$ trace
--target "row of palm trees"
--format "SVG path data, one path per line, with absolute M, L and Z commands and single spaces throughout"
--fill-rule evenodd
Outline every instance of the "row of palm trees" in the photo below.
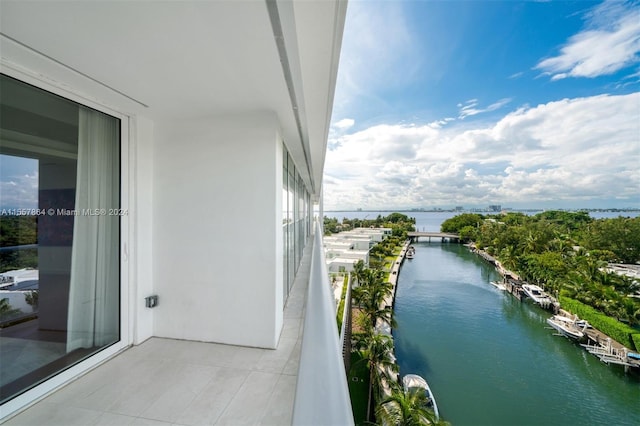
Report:
M 387 281 L 385 271 L 366 268 L 364 262 L 360 261 L 354 265 L 351 282 L 353 286 L 352 294 L 354 303 L 359 315 L 354 319 L 355 329 L 352 335 L 354 346 L 362 355 L 360 362 L 366 363 L 369 373 L 369 382 L 367 406 L 367 422 L 375 421 L 383 425 L 421 425 L 446 423 L 437 419 L 434 412 L 427 407 L 428 398 L 424 390 L 420 389 L 405 390 L 398 380 L 398 367 L 394 354 L 393 340 L 390 335 L 380 331 L 380 327 L 375 327 L 383 322 L 392 327 L 396 326 L 392 308 L 384 302 L 393 293 L 393 285 Z
M 629 323 L 633 325 L 640 324 L 640 305 L 637 301 L 637 297 L 640 293 L 640 283 L 630 277 L 616 274 L 607 270 L 607 262 L 590 255 L 583 250 L 558 252 L 548 248 L 546 252 L 515 255 L 512 247 L 507 247 L 498 254 L 500 258 L 508 269 L 516 271 L 526 280 L 540 285 L 555 294 L 564 294 L 591 306 L 607 315 Z
M 640 325 L 640 285 L 636 279 L 607 271 L 608 262 L 620 256 L 607 249 L 606 245 L 596 248 L 588 249 L 581 245 L 593 237 L 588 233 L 588 229 L 580 232 L 568 230 L 557 224 L 541 221 L 536 222 L 534 218 L 523 218 L 524 224 L 512 224 L 501 222 L 486 221 L 477 228 L 475 236 L 476 244 L 498 258 L 506 269 L 516 272 L 525 280 L 543 286 L 547 291 L 575 299 L 594 308 L 608 316 L 633 325 Z M 635 252 L 634 245 L 630 243 L 627 251 Z

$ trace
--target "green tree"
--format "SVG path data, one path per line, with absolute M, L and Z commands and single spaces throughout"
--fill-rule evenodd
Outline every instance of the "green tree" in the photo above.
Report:
M 396 213 L 392 213 L 385 218 L 384 217 L 384 221 L 390 222 L 392 223 L 411 222 L 411 218 L 403 214 L 395 212 Z
M 364 280 L 366 267 L 365 266 L 363 261 L 362 260 L 358 260 L 354 265 L 352 273 L 352 276 L 356 283 L 359 284 Z
M 376 323 L 379 318 L 394 326 L 395 322 L 393 319 L 393 309 L 387 306 L 384 306 L 383 302 L 391 293 L 392 289 L 392 285 L 384 280 L 384 272 L 377 270 L 365 269 L 362 279 L 359 283 L 358 287 L 354 288 L 352 293 L 354 301 L 361 309 L 365 317 L 367 318 L 371 328 L 375 327 Z
M 1 299 L 0 300 L 0 321 L 10 319 L 16 314 L 20 312 L 20 310 L 18 309 L 13 308 L 10 304 L 8 298 L 3 298 Z
M 611 219 L 600 219 L 591 223 L 588 228 L 588 231 L 583 233 L 583 237 L 582 244 L 589 250 L 609 250 L 617 255 L 619 262 L 626 263 L 635 263 L 640 261 L 640 217 L 632 218 L 619 217 Z
M 547 251 L 540 254 L 534 253 L 526 256 L 526 266 L 527 264 L 525 275 L 539 284 L 544 284 L 550 282 L 555 279 L 565 277 L 567 273 L 567 265 L 562 255 L 556 252 Z
M 420 388 L 414 388 L 407 390 L 399 386 L 393 388 L 391 395 L 383 399 L 376 410 L 376 415 L 379 422 L 384 425 L 411 426 L 430 425 L 441 424 L 433 411 L 428 408 L 429 399 L 424 389 Z
M 446 232 L 459 233 L 461 229 L 469 226 L 475 228 L 479 226 L 483 221 L 483 217 L 478 214 L 464 213 L 448 219 L 443 222 L 441 226 L 441 231 Z
M 390 377 L 387 376 L 387 371 L 396 372 L 398 368 L 393 357 L 393 341 L 390 336 L 382 334 L 376 334 L 372 329 L 367 332 L 356 335 L 356 347 L 361 351 L 363 356 L 362 361 L 368 366 L 370 379 L 370 386 L 368 394 L 367 418 L 371 419 L 371 408 L 375 399 L 378 399 L 381 393 L 383 381 L 390 382 Z
M 558 294 L 564 294 L 596 309 L 608 316 L 635 324 L 640 302 L 635 296 L 639 285 L 614 274 L 606 273 L 607 262 L 617 261 L 634 263 L 640 260 L 640 218 L 620 218 L 594 220 L 585 212 L 548 211 L 532 216 L 511 213 L 503 216 L 488 217 L 476 229 L 474 240 L 478 247 L 497 257 L 505 267 L 528 280 L 537 282 Z
M 585 225 L 593 221 L 593 220 L 587 211 L 570 212 L 566 211 L 555 211 L 551 210 L 540 213 L 535 216 L 535 220 L 542 220 L 559 225 L 562 228 L 567 231 L 580 229 Z
M 33 290 L 24 294 L 25 298 L 25 302 L 30 305 L 31 305 L 34 311 L 37 310 L 39 303 L 39 293 L 37 290 Z
M 465 226 L 459 230 L 459 235 L 462 240 L 468 241 L 473 240 L 476 238 L 477 234 L 477 228 L 472 226 Z

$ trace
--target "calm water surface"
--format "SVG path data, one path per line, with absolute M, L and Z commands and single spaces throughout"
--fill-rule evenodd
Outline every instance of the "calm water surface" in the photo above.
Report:
M 456 425 L 640 425 L 640 379 L 637 375 L 625 375 L 621 368 L 604 364 L 575 344 L 545 328 L 545 321 L 550 314 L 528 303 L 523 303 L 493 287 L 489 282 L 499 277 L 494 269 L 460 245 L 422 242 L 416 244 L 416 258 L 405 261 L 400 273 L 395 305 L 395 312 L 398 325 L 394 332 L 396 352 L 401 374 L 416 373 L 427 379 L 434 392 L 442 417 Z
M 545 328 L 549 313 L 528 303 L 521 302 L 493 287 L 489 282 L 499 277 L 493 268 L 460 245 L 422 242 L 416 244 L 416 258 L 405 261 L 400 272 L 395 304 L 395 314 L 398 325 L 394 332 L 396 352 L 401 374 L 416 373 L 427 379 L 435 395 L 442 417 L 454 425 L 640 425 L 640 374 L 625 374 L 621 367 L 605 365 L 574 343 Z M 444 220 L 456 214 L 449 212 L 411 212 L 406 214 L 415 218 L 418 230 L 437 231 Z M 386 216 L 390 212 L 325 212 L 327 216 L 339 218 L 374 218 L 379 214 Z M 619 213 L 592 213 L 593 218 L 618 217 Z M 635 217 L 639 213 L 633 212 L 621 215 Z

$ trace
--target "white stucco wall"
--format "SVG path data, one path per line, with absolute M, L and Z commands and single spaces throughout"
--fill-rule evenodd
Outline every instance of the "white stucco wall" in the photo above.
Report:
M 144 298 L 154 294 L 153 265 L 152 253 L 153 243 L 153 175 L 153 138 L 154 124 L 152 120 L 139 116 L 132 120 L 131 132 L 133 136 L 130 151 L 130 166 L 132 181 L 129 188 L 131 221 L 133 221 L 133 234 L 130 255 L 131 260 L 130 265 L 132 302 L 133 320 L 131 325 L 133 329 L 132 336 L 134 344 L 140 344 L 153 335 L 153 323 L 154 313 L 153 309 L 146 308 Z
M 153 269 L 154 291 L 159 297 L 159 305 L 154 309 L 153 328 L 156 336 L 272 348 L 276 347 L 282 324 L 282 275 L 276 270 L 282 267 L 280 195 L 282 185 L 281 144 L 276 117 L 270 113 L 249 114 L 155 123 L 154 133 L 153 196 Z

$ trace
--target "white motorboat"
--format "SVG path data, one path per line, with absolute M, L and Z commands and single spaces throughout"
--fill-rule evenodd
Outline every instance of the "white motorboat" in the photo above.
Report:
M 588 328 L 592 328 L 592 326 L 585 320 L 576 320 L 575 323 L 578 328 L 582 328 L 586 329 Z
M 415 254 L 415 249 L 413 246 L 409 246 L 409 247 L 406 254 L 406 258 L 411 259 L 413 259 Z
M 553 328 L 563 335 L 572 339 L 579 340 L 583 339 L 585 335 L 584 331 L 587 327 L 589 323 L 581 322 L 583 327 L 577 326 L 578 322 L 574 319 L 565 316 L 559 315 L 555 315 L 552 317 L 547 319 L 547 323 Z
M 543 289 L 536 285 L 528 284 L 523 284 L 522 288 L 526 295 L 532 299 L 535 303 L 542 304 L 548 302 L 550 298 L 543 290 Z
M 490 283 L 494 286 L 499 290 L 504 291 L 506 290 L 506 288 L 505 284 L 497 281 L 491 281 Z
M 430 409 L 435 413 L 436 419 L 439 419 L 439 414 L 437 404 L 432 392 L 428 384 L 425 379 L 418 375 L 414 374 L 408 374 L 404 376 L 402 381 L 405 391 L 415 388 L 419 388 L 424 389 L 429 401 L 426 407 Z

